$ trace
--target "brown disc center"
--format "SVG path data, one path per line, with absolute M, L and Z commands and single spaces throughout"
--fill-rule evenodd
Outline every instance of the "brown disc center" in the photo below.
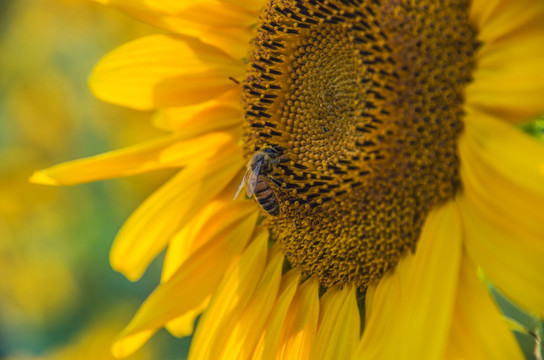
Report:
M 421 1 L 410 7 L 395 0 L 379 6 L 376 1 L 269 1 L 262 11 L 257 33 L 251 47 L 247 78 L 244 83 L 245 129 L 245 146 L 247 157 L 270 147 L 281 157 L 264 176 L 278 202 L 279 212 L 275 217 L 265 212 L 272 237 L 281 243 L 290 262 L 328 287 L 338 283 L 349 283 L 364 288 L 396 264 L 404 253 L 415 248 L 425 218 L 433 207 L 452 198 L 460 186 L 456 143 L 462 129 L 463 89 L 469 81 L 474 64 L 475 34 L 468 22 L 468 1 L 433 2 Z

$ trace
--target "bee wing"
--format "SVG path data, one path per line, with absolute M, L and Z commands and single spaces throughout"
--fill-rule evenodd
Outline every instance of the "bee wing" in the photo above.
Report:
M 249 178 L 246 185 L 247 195 L 249 197 L 253 196 L 258 179 L 258 178 L 263 160 L 257 162 L 255 166 L 249 175 Z
M 245 173 L 243 178 L 240 183 L 235 193 L 233 200 L 235 200 L 238 196 L 242 189 L 246 184 L 246 183 L 248 176 L 249 171 L 250 173 L 249 167 L 248 169 Z

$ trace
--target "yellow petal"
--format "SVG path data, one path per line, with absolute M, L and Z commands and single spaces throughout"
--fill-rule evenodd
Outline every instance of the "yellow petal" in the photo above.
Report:
M 544 95 L 544 73 L 541 69 L 544 61 L 544 2 L 537 0 L 477 0 L 472 1 L 471 18 L 478 31 L 478 37 L 482 44 L 477 53 L 477 66 L 473 73 L 474 81 L 466 87 L 466 102 L 473 107 L 514 123 L 524 122 L 544 113 L 544 105 L 542 99 Z
M 49 185 L 70 185 L 118 177 L 127 176 L 173 166 L 172 164 L 168 164 L 160 162 L 160 153 L 180 139 L 176 134 L 155 139 L 147 142 L 123 149 L 114 151 L 91 157 L 77 160 L 53 166 L 47 169 L 35 172 L 30 179 L 31 182 Z
M 195 26 L 193 28 L 193 32 L 189 33 L 185 30 L 181 30 L 181 32 L 197 37 L 206 43 L 217 47 L 235 59 L 244 59 L 247 55 L 249 51 L 249 45 L 253 36 L 254 35 L 250 26 L 256 22 L 258 15 L 250 18 L 252 24 L 246 27 L 214 28 Z
M 240 104 L 241 95 L 239 89 L 235 89 L 230 91 L 219 97 L 206 102 L 188 106 L 167 108 L 157 111 L 152 120 L 155 126 L 162 129 L 170 131 L 179 131 L 188 136 L 194 136 L 202 134 L 206 132 L 210 132 L 238 126 L 242 128 L 243 113 Z
M 241 77 L 243 72 L 243 66 L 236 66 L 238 67 L 228 69 L 220 68 L 207 71 L 201 74 L 195 73 L 185 74 L 175 77 L 164 79 L 154 85 L 153 90 L 153 99 L 155 106 L 177 106 L 188 105 L 206 101 L 222 94 L 238 86 L 230 78 L 237 77 Z
M 258 12 L 254 8 L 260 1 L 245 2 L 244 6 L 223 1 L 209 0 L 195 2 L 185 1 L 160 1 L 138 0 L 95 0 L 125 12 L 131 16 L 150 25 L 181 34 L 189 35 L 200 39 L 204 42 L 218 47 L 240 59 L 246 55 L 250 37 L 250 27 L 258 20 Z
M 493 45 L 499 43 L 512 42 L 524 36 L 544 31 L 544 4 L 538 0 L 519 0 L 515 1 L 507 0 L 475 0 L 471 2 L 470 19 L 478 31 L 478 36 L 484 43 Z
M 97 97 L 103 100 L 141 110 L 152 109 L 156 107 L 188 105 L 208 100 L 238 86 L 228 78 L 242 76 L 244 69 L 243 65 L 215 47 L 205 44 L 194 38 L 183 36 L 154 35 L 130 42 L 108 54 L 96 65 L 90 78 L 91 89 Z
M 483 283 L 478 280 L 476 267 L 465 253 L 463 257 L 452 326 L 450 338 L 445 358 L 454 359 L 483 359 L 506 360 L 525 359 L 512 333 L 508 328 L 500 312 Z
M 164 263 L 161 276 L 161 281 L 165 281 L 169 279 L 174 272 L 181 266 L 188 257 L 211 239 L 231 225 L 247 217 L 258 213 L 258 206 L 252 201 L 232 201 L 233 194 L 230 187 L 229 186 L 208 204 L 176 235 L 169 244 Z
M 249 13 L 256 15 L 258 15 L 261 9 L 266 4 L 266 0 L 243 1 L 245 0 L 224 0 L 224 2 L 225 2 L 244 9 Z
M 114 242 L 110 255 L 110 261 L 114 269 L 121 272 L 131 280 L 137 280 L 143 273 L 151 261 L 164 249 L 171 239 L 193 216 L 231 182 L 234 176 L 239 173 L 243 161 L 240 154 L 236 156 L 219 159 L 210 163 L 205 162 L 188 167 L 179 173 L 143 202 L 140 206 L 129 218 L 121 229 Z
M 544 317 L 544 261 L 544 214 L 543 209 L 544 199 L 544 146 L 519 130 L 496 119 L 480 114 L 473 113 L 470 117 L 471 121 L 467 121 L 465 133 L 460 140 L 459 148 L 462 163 L 461 174 L 464 186 L 464 194 L 459 200 L 466 232 L 466 246 L 470 255 L 483 269 L 491 281 L 508 297 L 523 307 Z
M 317 330 L 319 315 L 319 295 L 318 297 L 319 283 L 309 278 L 306 282 L 299 286 L 290 306 L 286 318 L 279 343 L 280 347 L 276 358 L 285 360 L 294 359 L 310 359 L 311 350 L 313 349 L 317 335 Z
M 544 189 L 542 185 L 544 174 L 544 147 L 541 143 L 527 135 L 517 128 L 503 123 L 499 119 L 470 109 L 465 120 L 466 124 L 465 136 L 461 138 L 460 153 L 464 154 L 461 150 L 472 150 L 471 156 L 478 156 L 473 159 L 467 159 L 466 161 L 478 161 L 478 165 L 483 165 L 479 162 L 485 162 L 487 167 L 497 172 L 495 175 L 506 181 L 518 184 L 520 190 L 524 189 L 528 197 L 537 196 L 540 200 L 544 195 Z
M 254 24 L 257 20 L 256 14 L 243 11 L 248 7 L 239 7 L 233 6 L 228 2 L 217 0 L 201 0 L 197 2 L 187 2 L 175 0 L 168 0 L 167 2 L 179 8 L 177 15 L 182 18 L 190 19 L 219 28 L 248 27 Z
M 169 322 L 188 312 L 198 309 L 206 299 L 217 287 L 227 270 L 236 260 L 240 255 L 251 237 L 258 216 L 253 215 L 234 225 L 219 234 L 203 246 L 184 263 L 169 280 L 161 284 L 144 302 L 132 320 L 121 333 L 114 345 L 114 353 L 116 357 L 124 357 L 136 350 L 145 342 L 150 335 Z M 254 242 L 266 244 L 266 237 L 262 236 Z M 251 245 L 249 248 L 253 249 L 259 245 Z
M 274 305 L 278 294 L 282 277 L 282 268 L 284 257 L 277 245 L 270 249 L 268 264 L 250 300 L 243 310 L 241 314 L 231 314 L 227 315 L 234 319 L 234 325 L 226 334 L 218 333 L 216 336 L 227 339 L 223 350 L 217 352 L 218 356 L 212 356 L 208 358 L 223 359 L 249 359 L 252 355 L 260 335 Z M 218 342 L 213 342 L 214 346 L 218 350 L 219 346 Z
M 300 280 L 301 275 L 299 271 L 293 269 L 283 275 L 279 295 L 274 305 L 273 310 L 269 318 L 265 328 L 260 337 L 252 358 L 254 360 L 269 360 L 276 359 L 280 342 L 283 326 L 286 321 L 286 317 Z
M 348 286 L 342 287 L 337 286 L 328 290 L 322 298 L 320 302 L 320 311 L 319 328 L 311 359 L 350 359 L 353 355 L 359 341 L 360 329 L 360 316 L 356 298 L 356 291 L 354 287 Z
M 219 286 L 212 299 L 210 305 L 200 320 L 192 342 L 189 359 L 218 359 L 226 340 L 238 318 L 253 294 L 262 276 L 266 263 L 268 232 L 262 231 L 252 242 L 237 263 L 226 276 Z
M 194 307 L 194 309 L 187 312 L 183 315 L 173 320 L 166 323 L 165 327 L 172 335 L 180 338 L 183 337 L 190 336 L 193 332 L 195 322 L 198 316 L 205 311 L 209 304 L 211 297 L 211 295 L 205 298 L 200 305 Z
M 235 136 L 235 132 L 222 131 L 220 132 L 207 133 L 197 137 L 174 143 L 163 150 L 160 155 L 160 161 L 167 164 L 175 164 L 180 167 L 189 165 L 195 163 L 207 162 L 221 154 L 233 153 L 236 152 L 238 146 L 237 141 L 241 136 Z
M 357 348 L 356 352 L 355 359 L 394 359 L 399 358 L 399 349 L 393 344 L 391 335 L 398 336 L 395 332 L 394 325 L 400 309 L 399 299 L 402 299 L 400 280 L 398 274 L 387 274 L 378 284 L 369 286 L 366 293 L 365 300 L 365 325 L 362 339 Z
M 518 40 L 507 42 L 503 44 L 484 46 L 479 57 L 477 66 L 473 73 L 474 80 L 466 87 L 466 102 L 469 106 L 489 113 L 507 121 L 514 123 L 524 122 L 544 113 L 544 73 L 541 68 L 544 61 L 544 27 L 542 32 L 535 35 L 526 36 Z
M 251 201 L 232 201 L 232 190 L 228 187 L 204 208 L 184 227 L 182 231 L 175 236 L 169 245 L 163 266 L 161 277 L 161 282 L 167 281 L 179 268 L 188 258 L 204 245 L 215 238 L 233 224 L 238 223 L 249 216 L 257 216 L 258 210 L 257 206 Z M 165 326 L 169 332 L 178 337 L 187 336 L 193 332 L 195 318 L 207 308 L 211 296 L 208 296 L 197 308 L 170 322 Z
M 367 321 L 357 355 L 357 359 L 438 359 L 443 356 L 450 327 L 459 271 L 462 235 L 460 216 L 453 201 L 433 211 L 428 215 L 414 255 L 408 255 L 400 261 L 395 270 L 388 273 L 374 289 L 369 289 L 366 302 L 372 304 L 366 308 Z

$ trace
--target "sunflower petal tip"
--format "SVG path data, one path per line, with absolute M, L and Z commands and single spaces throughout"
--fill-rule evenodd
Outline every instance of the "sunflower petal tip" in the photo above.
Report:
M 56 186 L 60 185 L 57 180 L 51 177 L 45 173 L 46 172 L 39 170 L 41 171 L 36 171 L 30 176 L 29 180 L 31 183 L 38 184 L 54 186 Z
M 117 340 L 112 344 L 112 345 L 110 350 L 114 358 L 119 359 L 125 358 L 125 357 L 129 356 L 132 352 L 124 346 L 124 342 L 122 338 Z
M 127 265 L 118 261 L 110 256 L 110 265 L 112 269 L 120 273 L 131 282 L 135 282 L 139 280 L 141 278 L 142 274 L 141 272 L 137 271 L 129 266 L 125 266 Z
M 114 341 L 112 345 L 110 350 L 112 354 L 116 359 L 120 359 L 125 358 L 129 356 L 141 348 L 153 334 L 155 331 L 148 330 L 135 333 L 132 332 L 131 324 L 130 324 L 122 330 Z

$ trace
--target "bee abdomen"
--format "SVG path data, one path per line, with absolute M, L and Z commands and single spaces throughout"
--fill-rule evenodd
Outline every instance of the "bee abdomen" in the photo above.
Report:
M 265 211 L 271 215 L 276 216 L 279 214 L 279 206 L 278 201 L 273 191 L 270 187 L 267 180 L 264 176 L 259 176 L 257 183 L 255 187 L 255 198 L 260 205 Z

